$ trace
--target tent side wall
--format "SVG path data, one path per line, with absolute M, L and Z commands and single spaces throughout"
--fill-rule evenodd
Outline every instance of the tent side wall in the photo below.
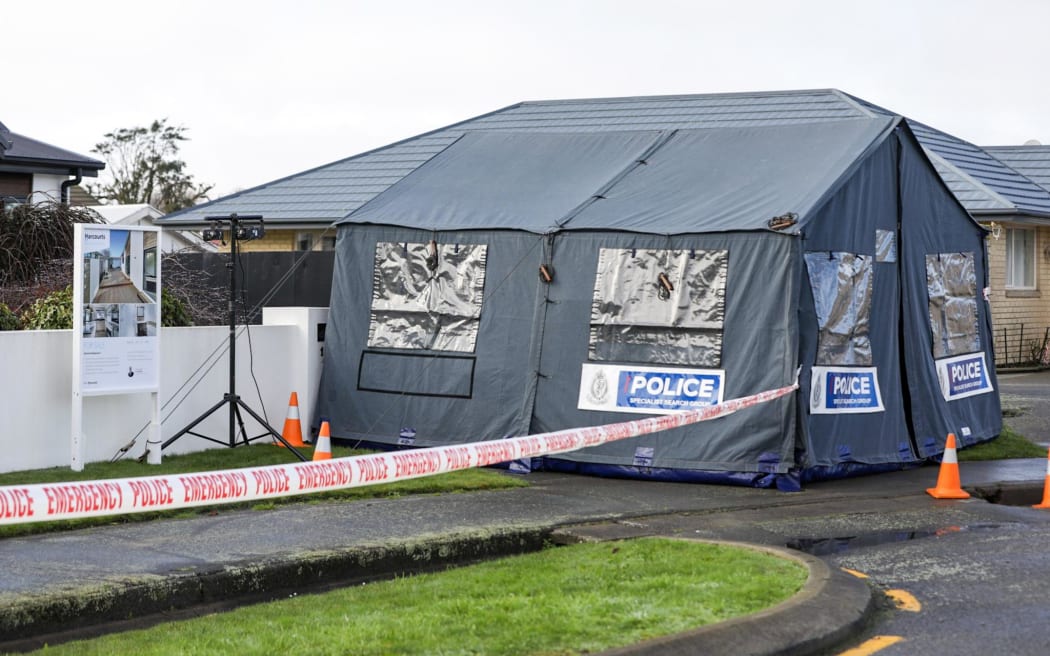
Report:
M 900 125 L 807 224 L 803 258 L 806 264 L 800 304 L 800 358 L 804 366 L 800 385 L 809 398 L 800 408 L 805 445 L 804 480 L 916 463 L 943 450 L 946 433 L 954 431 L 963 446 L 992 438 L 1001 431 L 1001 414 L 992 365 L 991 317 L 980 290 L 988 283 L 983 232 L 944 185 L 907 126 Z M 822 398 L 832 393 L 813 368 L 825 366 L 847 377 L 873 368 L 883 408 L 814 412 Z M 941 390 L 944 377 L 953 369 L 943 363 L 961 361 L 982 370 L 989 385 L 984 392 L 947 400 Z M 935 354 L 934 334 L 950 344 L 951 353 Z M 849 349 L 836 349 L 833 344 L 848 332 Z M 828 271 L 838 274 L 838 297 L 829 279 Z M 859 340 L 854 332 L 860 327 L 868 338 Z M 871 285 L 867 299 L 860 283 Z
M 716 368 L 724 370 L 724 399 L 731 399 L 790 384 L 795 378 L 797 333 L 796 315 L 799 268 L 794 236 L 765 232 L 748 232 L 665 236 L 617 232 L 571 232 L 558 235 L 555 246 L 557 281 L 550 287 L 543 333 L 540 372 L 531 432 L 542 432 L 566 427 L 607 424 L 640 417 L 618 411 L 580 409 L 576 401 L 581 395 L 583 365 L 646 366 L 671 371 L 691 364 L 664 358 L 664 362 L 624 359 L 601 361 L 589 356 L 592 337 L 587 330 L 595 303 L 595 281 L 600 249 L 618 249 L 683 252 L 691 255 L 724 250 L 728 258 L 725 286 L 722 340 Z M 613 443 L 557 456 L 558 461 L 578 463 L 584 471 L 636 475 L 675 471 L 674 479 L 689 480 L 689 472 L 719 472 L 786 473 L 795 466 L 795 394 L 722 418 L 627 441 Z M 642 280 L 623 283 L 656 285 L 659 271 L 653 270 Z M 610 380 L 612 387 L 623 381 Z
M 531 395 L 535 378 L 530 362 L 538 294 L 537 270 L 542 252 L 539 235 L 508 231 L 474 231 L 441 233 L 386 226 L 340 225 L 329 322 L 326 333 L 327 362 L 322 375 L 316 418 L 329 420 L 333 437 L 392 445 L 432 446 L 524 435 L 528 427 Z M 377 246 L 393 244 L 426 249 L 432 238 L 451 254 L 479 244 L 487 246 L 483 263 L 484 295 L 473 348 L 456 346 L 462 350 L 438 350 L 423 348 L 391 348 L 369 344 L 374 300 L 378 286 L 391 282 L 378 279 L 376 270 Z M 407 333 L 421 329 L 410 322 L 394 327 Z M 414 313 L 403 311 L 397 321 Z M 447 282 L 434 277 L 438 286 Z
M 560 232 L 551 244 L 546 236 L 510 231 L 428 232 L 387 226 L 341 225 L 330 320 L 327 331 L 328 366 L 324 370 L 317 416 L 329 420 L 333 437 L 395 446 L 410 434 L 412 447 L 457 443 L 629 420 L 641 416 L 617 411 L 582 410 L 578 406 L 584 364 L 680 369 L 682 363 L 590 359 L 590 330 L 600 249 L 633 249 L 658 253 L 676 251 L 681 258 L 708 251 L 725 251 L 727 258 L 723 329 L 716 368 L 724 370 L 724 399 L 744 396 L 790 383 L 796 373 L 796 312 L 799 272 L 795 236 L 767 232 L 664 236 L 619 232 Z M 377 286 L 386 283 L 376 273 L 376 249 L 384 244 L 426 244 L 431 238 L 444 245 L 483 244 L 487 250 L 484 294 L 474 351 L 458 353 L 423 349 L 413 351 L 369 346 Z M 638 447 L 653 449 L 637 476 L 658 471 L 699 472 L 751 472 L 764 476 L 788 473 L 795 465 L 795 394 L 730 416 L 672 431 L 559 456 L 560 461 L 629 469 L 638 464 Z M 549 286 L 536 273 L 545 258 L 556 274 Z M 649 287 L 656 285 L 656 271 L 638 284 Z
M 800 307 L 800 359 L 804 366 L 799 384 L 805 401 L 801 404 L 806 477 L 838 476 L 860 466 L 901 464 L 915 461 L 906 415 L 900 357 L 900 299 L 897 161 L 899 146 L 891 132 L 807 222 L 802 247 L 805 264 Z M 835 394 L 833 381 L 856 381 L 876 389 L 883 407 L 863 404 L 851 407 L 848 403 L 867 400 L 862 393 L 854 399 L 844 398 L 838 408 L 827 398 Z M 813 367 L 823 368 L 827 373 L 819 376 Z
M 988 271 L 984 232 L 948 190 L 909 129 L 899 130 L 902 147 L 900 159 L 902 231 L 901 243 L 905 332 L 904 355 L 913 427 L 920 457 L 942 453 L 948 432 L 954 433 L 960 447 L 991 439 L 1002 431 L 1002 414 L 995 371 L 991 315 L 987 299 Z

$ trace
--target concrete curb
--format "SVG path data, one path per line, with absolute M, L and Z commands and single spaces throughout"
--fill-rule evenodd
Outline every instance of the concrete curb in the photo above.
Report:
M 476 563 L 483 560 L 535 551 L 549 543 L 550 529 L 539 527 L 428 537 L 387 546 L 357 547 L 339 551 L 305 553 L 294 557 L 254 560 L 168 576 L 152 576 L 72 587 L 57 591 L 43 591 L 0 605 L 0 650 L 25 650 L 100 633 L 103 625 L 170 621 L 172 614 L 197 608 L 276 599 L 307 589 L 312 590 L 389 579 L 398 575 L 420 573 Z M 70 630 L 71 618 L 76 618 L 77 629 Z
M 243 563 L 169 577 L 152 577 L 47 593 L 0 608 L 0 649 L 21 651 L 101 633 L 106 626 L 170 620 L 181 611 L 227 605 L 240 601 L 262 601 L 296 593 L 303 588 L 333 587 L 470 564 L 481 560 L 535 551 L 552 542 L 567 542 L 572 530 L 537 527 L 433 537 L 394 545 L 359 548 Z M 604 652 L 608 656 L 645 656 L 706 653 L 751 656 L 782 654 L 809 655 L 842 642 L 863 627 L 874 607 L 871 589 L 863 581 L 831 568 L 818 558 L 785 549 L 731 541 L 697 540 L 760 551 L 797 561 L 809 569 L 809 576 L 801 591 L 781 604 L 744 617 Z M 70 617 L 77 617 L 78 629 L 69 631 Z
M 864 581 L 829 566 L 818 558 L 786 549 L 743 543 L 712 540 L 699 541 L 751 549 L 796 561 L 810 569 L 808 580 L 799 593 L 778 605 L 752 614 L 689 631 L 603 652 L 601 656 L 689 656 L 697 654 L 731 654 L 738 656 L 810 655 L 834 647 L 860 631 L 870 618 L 875 608 L 874 598 L 870 587 Z

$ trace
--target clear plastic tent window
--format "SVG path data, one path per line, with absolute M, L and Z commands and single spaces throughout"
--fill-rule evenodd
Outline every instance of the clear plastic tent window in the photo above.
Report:
M 469 244 L 404 243 L 379 242 L 376 247 L 374 278 L 368 346 L 374 348 L 417 349 L 463 352 L 474 352 L 483 298 L 487 249 L 485 245 Z
M 896 262 L 895 233 L 887 230 L 876 230 L 875 250 L 876 252 L 876 262 Z
M 981 349 L 978 329 L 976 272 L 973 252 L 931 254 L 926 256 L 926 266 L 931 333 L 934 357 L 939 358 L 975 352 Z
M 815 364 L 825 366 L 872 366 L 872 356 L 869 332 L 872 291 L 872 257 L 849 252 L 806 252 L 805 259 L 814 300 L 819 329 L 818 346 Z
M 593 361 L 623 361 L 713 367 L 720 367 L 724 318 L 728 259 L 728 250 L 694 250 L 618 249 L 600 249 L 591 314 L 589 358 Z

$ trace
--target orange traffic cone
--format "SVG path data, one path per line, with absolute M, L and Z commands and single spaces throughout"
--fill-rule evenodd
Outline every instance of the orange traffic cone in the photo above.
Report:
M 1048 451 L 1048 455 L 1047 474 L 1045 478 L 1043 499 L 1041 503 L 1032 506 L 1033 508 L 1044 509 L 1050 509 L 1050 451 Z
M 332 458 L 331 448 L 330 431 L 328 422 L 324 421 L 321 425 L 313 456 L 313 461 L 328 460 Z
M 298 403 L 297 392 L 292 392 L 290 398 L 288 411 L 282 432 L 282 438 L 292 447 L 302 447 L 306 446 L 302 438 L 302 431 Z M 277 446 L 285 446 L 282 442 L 276 441 Z
M 938 499 L 962 499 L 969 498 L 970 494 L 961 489 L 955 438 L 954 433 L 948 433 L 936 487 L 927 489 L 927 493 Z

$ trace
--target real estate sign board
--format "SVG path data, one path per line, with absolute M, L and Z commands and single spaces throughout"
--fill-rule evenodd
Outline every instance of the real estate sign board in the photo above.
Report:
M 160 464 L 159 339 L 161 296 L 161 265 L 159 245 L 160 229 L 152 227 L 77 224 L 74 228 L 74 243 L 71 468 L 77 472 L 83 470 L 83 403 L 86 396 L 148 392 L 152 399 L 152 417 L 147 435 L 147 457 L 151 464 Z
M 158 390 L 160 304 L 159 228 L 79 224 L 75 227 L 74 290 L 74 369 L 77 374 L 73 385 L 84 395 L 120 394 Z

